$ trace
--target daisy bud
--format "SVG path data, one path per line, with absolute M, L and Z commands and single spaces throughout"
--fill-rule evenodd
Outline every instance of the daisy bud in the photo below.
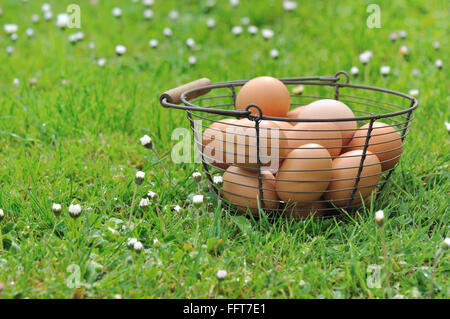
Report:
M 121 56 L 125 54 L 126 52 L 126 47 L 122 45 L 118 45 L 115 47 L 115 51 L 118 56 Z
M 69 209 L 69 214 L 73 219 L 78 218 L 81 214 L 82 209 L 80 204 L 75 204 L 77 205 L 70 204 Z
M 193 204 L 198 207 L 202 205 L 204 200 L 204 196 L 202 195 L 194 195 L 193 198 Z
M 375 213 L 375 218 L 377 225 L 381 227 L 382 225 L 383 227 L 384 221 L 384 214 L 383 210 L 380 210 Z
M 221 280 L 225 279 L 227 275 L 227 271 L 225 270 L 218 270 L 216 275 L 219 280 Z
M 436 41 L 434 41 L 433 46 L 435 50 L 439 50 L 440 48 L 440 42 Z
M 137 241 L 137 239 L 135 238 L 128 238 L 127 243 L 127 247 L 132 248 Z
M 390 72 L 390 67 L 388 66 L 381 66 L 380 71 L 380 72 L 383 76 L 387 76 Z
M 215 27 L 216 24 L 215 19 L 211 18 L 208 18 L 206 22 L 207 27 L 211 29 Z
M 135 176 L 134 181 L 136 185 L 141 185 L 143 182 L 145 178 L 145 173 L 141 171 L 138 171 Z
M 304 86 L 302 85 L 300 85 L 292 89 L 293 94 L 300 95 L 302 94 L 304 90 Z
M 219 186 L 223 184 L 223 177 L 221 176 L 214 176 L 213 178 L 213 182 L 214 184 Z
M 149 42 L 149 46 L 153 48 L 156 48 L 157 47 L 159 43 L 157 39 L 151 39 Z
M 192 175 L 193 179 L 197 182 L 200 182 L 202 177 L 200 172 L 194 172 Z
M 441 59 L 437 59 L 435 62 L 435 66 L 440 69 L 442 69 L 443 65 L 443 63 Z
M 59 216 L 62 210 L 61 204 L 53 203 L 52 208 L 52 212 L 53 212 L 55 216 Z
M 359 74 L 359 70 L 357 66 L 353 66 L 350 71 L 351 75 L 356 76 Z
M 275 59 L 277 59 L 279 57 L 279 53 L 277 49 L 274 49 L 270 50 L 270 56 Z
M 258 31 L 258 27 L 257 27 L 253 25 L 252 25 L 248 27 L 247 30 L 251 35 L 255 35 Z
M 446 237 L 442 243 L 441 246 L 444 250 L 446 250 L 450 248 L 450 238 L 448 237 Z
M 274 31 L 273 31 L 269 29 L 264 29 L 261 31 L 263 38 L 268 39 L 272 38 L 274 34 Z
M 143 245 L 140 241 L 136 241 L 133 246 L 134 251 L 139 252 L 141 252 L 143 249 Z
M 0 210 L 0 222 L 3 220 L 5 215 L 3 210 L 1 208 Z
M 145 198 L 141 199 L 141 200 L 139 204 L 139 207 L 142 209 L 147 208 L 149 206 L 150 202 L 148 198 Z
M 142 145 L 143 146 L 148 149 L 152 149 L 153 148 L 153 144 L 152 140 L 148 135 L 144 135 L 144 136 L 140 138 L 140 141 Z
M 150 190 L 147 194 L 148 198 L 154 202 L 156 202 L 157 201 L 159 197 L 158 196 L 155 192 L 151 191 Z

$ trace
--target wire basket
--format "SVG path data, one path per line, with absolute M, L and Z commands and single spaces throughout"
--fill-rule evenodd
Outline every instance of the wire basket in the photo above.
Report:
M 332 76 L 317 76 L 279 79 L 290 91 L 290 106 L 295 110 L 312 102 L 323 99 L 331 99 L 343 102 L 353 111 L 355 117 L 325 118 L 280 117 L 266 116 L 258 105 L 252 104 L 243 109 L 236 109 L 236 98 L 239 90 L 247 81 L 226 81 L 212 84 L 209 79 L 203 78 L 167 91 L 159 97 L 162 106 L 186 111 L 207 179 L 215 193 L 230 206 L 257 216 L 260 209 L 264 210 L 273 218 L 288 216 L 298 218 L 305 217 L 312 213 L 317 217 L 327 217 L 342 215 L 342 211 L 351 211 L 374 200 L 380 194 L 395 168 L 400 157 L 413 116 L 412 111 L 417 108 L 418 102 L 415 98 L 403 93 L 371 86 L 350 84 L 348 73 L 341 71 Z M 263 164 L 263 159 L 274 162 L 274 158 L 264 158 L 268 152 L 262 152 L 272 137 L 265 132 L 267 120 L 277 125 L 277 151 L 278 167 L 271 170 Z M 301 165 L 306 163 L 315 164 L 329 157 L 333 166 L 326 169 L 313 169 Z M 356 129 L 352 129 L 353 138 L 345 138 L 341 123 L 356 123 Z M 288 159 L 298 161 L 300 169 L 283 169 L 283 165 Z M 223 149 L 210 150 L 204 141 L 214 136 L 215 146 L 223 144 Z M 325 129 L 311 130 L 310 126 L 318 123 L 328 125 Z M 336 133 L 333 125 L 340 125 L 339 137 L 331 137 L 325 133 Z M 320 137 L 304 137 L 311 131 L 325 135 Z M 240 151 L 245 152 L 243 162 L 235 161 Z M 243 139 L 239 140 L 243 128 L 251 130 Z M 319 148 L 327 150 L 330 156 L 320 156 Z M 223 184 L 215 180 L 214 176 L 223 176 Z M 340 166 L 338 161 L 350 163 L 350 157 L 353 164 Z M 300 156 L 294 157 L 300 147 L 303 151 Z M 241 125 L 239 119 L 247 119 L 246 125 Z M 226 121 L 229 131 L 220 127 Z M 220 138 L 210 132 L 226 134 Z M 329 176 L 316 179 L 317 174 Z M 288 187 L 278 189 L 278 183 Z M 232 143 L 231 150 L 225 147 Z M 249 163 L 252 156 L 255 160 Z M 355 147 L 355 140 L 359 141 Z

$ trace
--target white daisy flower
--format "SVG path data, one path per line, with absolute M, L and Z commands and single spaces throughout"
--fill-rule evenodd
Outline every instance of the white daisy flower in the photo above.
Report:
M 297 95 L 301 95 L 304 91 L 304 86 L 302 85 L 300 85 L 292 89 L 292 93 Z
M 206 22 L 207 27 L 210 28 L 214 28 L 216 24 L 215 19 L 213 18 L 208 18 Z
M 41 7 L 41 11 L 44 12 L 51 11 L 51 5 L 47 3 L 43 3 Z
M 151 149 L 153 147 L 153 143 L 151 138 L 147 135 L 145 135 L 140 138 L 140 140 L 141 144 L 146 148 Z
M 269 53 L 272 58 L 277 59 L 279 57 L 279 53 L 277 49 L 273 49 L 269 51 L 271 52 Z
M 446 121 L 445 124 L 445 126 L 448 132 L 449 131 L 450 133 L 450 123 Z
M 247 30 L 251 35 L 253 35 L 257 34 L 258 30 L 258 27 L 257 27 L 253 25 L 252 25 L 248 27 Z
M 53 15 L 52 11 L 45 11 L 43 14 L 44 20 L 47 21 L 51 20 L 53 16 Z
M 355 76 L 359 74 L 359 70 L 357 66 L 353 66 L 350 70 L 351 75 L 354 75 Z
M 34 24 L 35 23 L 39 22 L 40 16 L 38 14 L 34 14 L 31 16 L 31 20 Z
M 57 15 L 57 19 L 56 24 L 57 26 L 63 29 L 67 27 L 69 23 L 70 19 L 69 15 L 66 13 L 61 13 Z
M 230 5 L 234 7 L 235 6 L 239 5 L 239 0 L 229 0 Z
M 292 11 L 296 9 L 298 5 L 297 2 L 298 1 L 293 1 L 285 0 L 287 1 L 283 1 L 283 9 L 286 11 Z
M 377 210 L 379 211 L 375 212 L 375 217 L 376 223 L 380 226 L 382 226 L 384 223 L 385 216 L 384 215 L 384 211 L 382 210 Z
M 420 73 L 421 72 L 417 69 L 413 69 L 411 72 L 412 75 L 415 76 L 419 75 Z
M 443 250 L 444 249 L 446 250 L 450 248 L 450 238 L 448 237 L 446 237 L 442 243 Z
M 4 27 L 4 31 L 8 34 L 13 34 L 18 32 L 18 25 L 16 24 L 5 24 Z
M 441 59 L 437 59 L 435 62 L 435 66 L 440 69 L 442 69 L 443 65 L 443 63 Z
M 68 207 L 69 215 L 73 218 L 78 218 L 81 214 L 82 209 L 80 204 L 75 204 L 77 205 L 70 204 L 69 209 Z
M 373 56 L 373 55 L 372 51 L 367 50 L 360 54 L 359 59 L 360 57 L 360 62 L 363 64 L 367 64 L 371 59 Z
M 192 175 L 193 179 L 198 182 L 200 182 L 202 177 L 201 173 L 197 171 L 196 173 L 195 171 Z
M 176 205 L 173 209 L 175 212 L 180 213 L 182 211 L 182 207 L 178 205 Z
M 154 0 L 143 0 L 142 2 L 144 6 L 152 6 L 154 4 Z
M 159 245 L 160 243 L 158 239 L 158 238 L 155 237 L 153 241 L 153 245 Z
M 206 2 L 206 6 L 209 8 L 211 8 L 215 7 L 216 3 L 215 0 L 209 0 Z
M 192 200 L 193 200 L 194 205 L 196 206 L 200 206 L 202 205 L 204 200 L 204 196 L 202 195 L 194 195 Z
M 226 279 L 225 278 L 227 275 L 227 271 L 225 270 L 218 270 L 216 274 L 217 278 L 220 280 Z
M 10 39 L 13 41 L 15 41 L 19 38 L 18 37 L 17 33 L 14 33 L 10 35 Z
M 440 48 L 440 42 L 436 41 L 434 41 L 433 44 L 433 46 L 435 50 L 439 50 Z
M 186 45 L 190 48 L 193 48 L 195 46 L 195 42 L 194 39 L 190 38 L 189 37 L 186 41 Z
M 188 59 L 189 64 L 194 65 L 197 63 L 197 60 L 195 56 L 190 56 Z
M 134 181 L 136 185 L 141 185 L 144 181 L 145 177 L 145 173 L 141 171 L 138 171 L 135 175 Z
M 381 74 L 385 76 L 389 74 L 390 72 L 391 71 L 389 66 L 381 66 L 380 71 Z
M 5 215 L 3 209 L 0 209 L 0 221 L 2 221 L 4 219 Z
M 407 32 L 405 30 L 401 30 L 400 32 L 399 30 L 399 34 L 400 38 L 405 39 L 407 35 Z
M 221 176 L 213 176 L 213 183 L 216 185 L 222 185 L 223 183 L 223 177 Z
M 177 20 L 179 17 L 179 12 L 177 10 L 173 10 L 169 12 L 169 18 L 172 20 Z
M 391 32 L 393 33 L 390 33 L 389 37 L 392 42 L 395 42 L 396 41 L 398 37 L 396 32 Z
M 26 34 L 29 38 L 33 37 L 35 33 L 34 29 L 30 28 L 27 28 L 26 30 Z
M 265 39 L 269 39 L 273 37 L 274 35 L 274 31 L 270 29 L 262 29 L 261 31 L 262 35 Z
M 419 94 L 419 90 L 415 89 L 411 89 L 409 92 L 410 95 L 414 97 L 417 97 Z
M 167 27 L 163 29 L 163 35 L 167 37 L 171 37 L 173 34 L 171 29 Z
M 148 20 L 153 18 L 154 14 L 153 10 L 149 9 L 145 9 L 147 10 L 144 10 L 143 14 L 145 19 L 147 19 Z
M 147 208 L 149 206 L 150 202 L 148 198 L 142 198 L 139 204 L 139 207 L 143 209 L 143 208 Z
M 127 241 L 127 246 L 131 248 L 131 246 L 132 248 L 137 241 L 137 238 L 128 238 Z
M 95 43 L 96 42 L 91 41 L 88 43 L 88 47 L 90 50 L 94 50 L 96 46 Z
M 106 63 L 106 59 L 104 58 L 100 58 L 97 60 L 97 64 L 99 67 L 103 67 Z
M 154 192 L 153 191 L 149 191 L 147 194 L 148 198 L 153 201 L 154 201 L 154 202 L 158 200 L 159 196 Z
M 140 241 L 136 241 L 133 246 L 134 251 L 139 252 L 141 252 L 143 249 L 144 248 L 142 243 Z
M 112 9 L 112 13 L 114 17 L 119 18 L 122 16 L 122 9 L 118 7 L 116 7 Z
M 118 56 L 121 56 L 125 54 L 126 52 L 126 47 L 122 45 L 118 45 L 115 47 L 115 51 Z
M 6 48 L 6 52 L 10 55 L 14 53 L 15 49 L 13 46 L 7 46 Z
M 242 26 L 234 26 L 232 29 L 232 33 L 235 35 L 239 35 L 242 34 L 243 30 Z
M 61 204 L 55 203 L 53 203 L 52 207 L 52 211 L 54 214 L 58 216 L 58 214 L 59 216 L 62 210 L 62 208 Z
M 408 47 L 406 45 L 402 45 L 400 48 L 400 54 L 405 56 L 408 55 L 409 51 L 408 53 Z
M 248 25 L 250 22 L 250 18 L 248 17 L 242 17 L 241 20 L 241 24 L 244 25 Z
M 18 78 L 14 78 L 13 80 L 13 84 L 15 87 L 19 87 L 20 85 L 20 80 Z
M 158 46 L 159 42 L 157 39 L 151 39 L 149 42 L 149 46 L 153 48 L 156 48 Z

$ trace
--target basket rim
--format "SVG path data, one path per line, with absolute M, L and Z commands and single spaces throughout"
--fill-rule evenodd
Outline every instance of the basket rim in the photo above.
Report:
M 243 80 L 216 82 L 212 84 L 191 89 L 185 91 L 181 94 L 180 99 L 184 106 L 168 102 L 166 98 L 161 95 L 160 102 L 164 107 L 179 108 L 189 111 L 194 111 L 203 112 L 220 115 L 224 115 L 242 118 L 246 117 L 261 120 L 292 122 L 341 122 L 354 121 L 375 120 L 402 115 L 414 111 L 418 106 L 418 100 L 410 95 L 397 91 L 373 86 L 358 84 L 349 84 L 349 76 L 345 71 L 340 71 L 334 76 L 319 76 L 291 78 L 279 78 L 279 80 L 285 84 L 300 84 L 313 85 L 334 86 L 337 90 L 341 87 L 345 87 L 366 90 L 376 91 L 401 97 L 411 101 L 410 106 L 398 111 L 381 114 L 374 114 L 366 116 L 357 116 L 349 118 L 320 118 L 314 119 L 296 118 L 265 116 L 257 105 L 250 105 L 244 110 L 213 109 L 209 107 L 201 107 L 189 101 L 188 96 L 196 92 L 213 89 L 231 87 L 234 94 L 234 88 L 241 86 L 250 80 Z M 259 115 L 255 115 L 248 109 L 254 107 L 259 111 Z M 346 79 L 345 83 L 339 82 L 340 78 L 340 74 L 346 75 Z M 336 101 L 340 98 L 334 98 Z

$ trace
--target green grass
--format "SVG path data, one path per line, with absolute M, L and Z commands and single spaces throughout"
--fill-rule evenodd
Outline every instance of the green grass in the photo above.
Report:
M 87 1 L 45 1 L 52 4 L 54 16 L 72 2 L 80 3 L 85 40 L 75 45 L 68 43 L 67 36 L 77 30 L 59 30 L 53 22 L 31 23 L 31 14 L 40 12 L 41 1 L 4 0 L 0 24 L 18 23 L 19 35 L 13 55 L 7 55 L 5 48 L 12 43 L 2 30 L 0 40 L 0 204 L 6 216 L 0 223 L 4 248 L 0 253 L 0 283 L 4 284 L 1 298 L 53 298 L 90 297 L 111 298 L 118 294 L 130 298 L 339 298 L 428 297 L 434 256 L 443 239 L 448 236 L 449 214 L 449 156 L 448 133 L 443 122 L 450 120 L 448 105 L 448 3 L 444 1 L 380 1 L 382 29 L 366 28 L 368 1 L 300 1 L 296 12 L 284 12 L 279 1 L 241 1 L 240 6 L 233 8 L 224 0 L 209 12 L 197 1 L 155 1 L 153 21 L 143 20 L 141 1 L 100 1 L 96 6 Z M 183 111 L 162 109 L 157 98 L 164 90 L 203 76 L 219 81 L 246 79 L 265 74 L 279 77 L 331 75 L 340 70 L 349 70 L 354 64 L 360 68 L 362 74 L 350 81 L 406 92 L 418 88 L 420 105 L 416 112 L 401 161 L 376 203 L 348 220 L 307 220 L 299 222 L 250 220 L 221 208 L 203 178 L 200 187 L 207 200 L 208 214 L 199 215 L 188 199 L 200 191 L 190 175 L 202 167 L 198 164 L 173 164 L 170 159 L 172 130 L 190 125 Z M 383 269 L 380 288 L 367 287 L 368 265 L 384 265 L 382 240 L 372 215 L 376 209 L 383 209 L 387 217 L 385 227 L 390 289 Z M 151 189 L 161 198 L 144 211 L 135 208 L 134 229 L 121 228 L 127 223 L 134 189 L 133 178 L 137 169 L 146 172 L 146 181 L 138 188 L 137 202 Z M 442 252 L 435 270 L 433 298 L 449 298 L 449 254 Z M 244 15 L 250 17 L 252 24 L 273 29 L 276 35 L 266 42 L 260 35 L 253 37 L 246 32 L 239 37 L 232 36 L 231 29 Z M 71 264 L 80 269 L 81 290 L 71 288 L 66 284 L 77 272 L 66 271 Z M 80 219 L 72 220 L 66 211 L 70 203 L 80 203 L 84 209 Z M 146 249 L 139 254 L 125 247 L 128 237 L 137 237 Z M 144 134 L 151 136 L 158 156 L 140 146 L 139 139 Z M 375 56 L 365 68 L 359 63 L 359 53 L 371 49 Z M 391 43 L 388 33 L 404 29 L 409 33 L 406 39 Z M 56 220 L 50 208 L 54 202 L 63 204 L 63 214 Z M 195 39 L 199 49 L 191 53 L 184 43 L 189 36 Z M 128 51 L 122 58 L 114 56 L 114 46 L 124 44 Z M 116 20 L 110 12 L 116 4 L 124 10 L 122 20 Z M 177 22 L 167 20 L 168 12 L 176 7 L 181 14 Z M 219 287 L 215 272 L 223 268 L 229 273 Z M 399 53 L 400 44 L 408 45 L 410 55 L 406 61 Z M 204 23 L 209 16 L 216 18 L 217 27 L 210 31 Z M 387 78 L 379 74 L 380 65 L 390 65 L 392 70 Z M 173 28 L 174 37 L 167 39 L 161 35 L 165 26 Z M 151 49 L 147 43 L 152 37 L 161 40 L 158 49 Z M 27 40 L 25 29 L 30 26 L 36 30 L 36 37 Z M 268 57 L 272 47 L 281 51 L 278 61 Z M 102 69 L 93 63 L 98 56 L 108 58 Z M 198 63 L 191 67 L 187 61 L 190 54 L 197 57 Z M 185 208 L 181 213 L 172 212 L 170 207 L 177 204 Z M 442 70 L 435 68 L 434 61 L 439 58 L 445 63 Z M 166 234 L 156 213 L 156 204 L 160 210 Z M 438 52 L 432 47 L 435 40 L 441 41 L 441 48 Z M 20 88 L 13 87 L 13 78 L 21 79 Z M 38 78 L 34 88 L 28 85 L 29 78 Z M 88 41 L 96 42 L 95 51 L 88 48 Z M 420 75 L 411 76 L 412 69 L 419 69 Z M 118 229 L 115 236 L 108 228 Z

